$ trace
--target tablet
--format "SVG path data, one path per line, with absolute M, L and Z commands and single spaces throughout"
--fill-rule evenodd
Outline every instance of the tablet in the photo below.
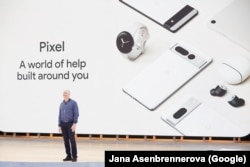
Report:
M 138 12 L 172 32 L 176 32 L 178 30 L 198 14 L 198 10 L 197 10 L 190 6 L 179 0 L 128 0 L 120 0 L 120 3 L 121 2 Z
M 250 1 L 248 0 L 234 0 L 232 2 L 216 15 L 212 18 L 208 24 L 209 28 L 210 28 L 220 34 L 221 34 L 232 41 L 236 43 L 240 46 L 250 51 L 250 32 L 249 34 L 250 26 L 250 18 L 249 20 L 250 12 Z
M 178 43 L 166 51 L 157 59 L 145 69 L 123 87 L 123 91 L 138 102 L 150 110 L 154 110 L 162 103 L 187 82 L 199 72 L 207 66 L 212 60 L 211 58 L 201 54 L 186 46 Z
M 233 122 L 226 118 L 221 114 L 208 105 L 197 98 L 197 97 L 188 96 L 180 100 L 175 106 L 173 106 L 161 114 L 161 119 L 180 133 L 185 136 L 215 136 L 220 137 L 218 136 L 229 137 L 245 137 L 249 133 L 241 128 Z

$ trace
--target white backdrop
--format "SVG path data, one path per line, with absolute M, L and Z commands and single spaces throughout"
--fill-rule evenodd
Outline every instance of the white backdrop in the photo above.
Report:
M 209 90 L 222 82 L 216 74 L 217 67 L 224 57 L 240 54 L 247 57 L 250 53 L 223 37 L 210 30 L 207 26 L 210 18 L 228 4 L 231 0 L 223 0 L 219 2 L 215 0 L 198 1 L 186 0 L 185 2 L 198 9 L 199 15 L 180 30 L 174 34 L 161 27 L 145 17 L 137 13 L 117 0 L 66 0 L 0 0 L 0 78 L 1 82 L 0 89 L 0 130 L 10 132 L 42 132 L 53 133 L 57 132 L 57 125 L 59 105 L 62 100 L 62 93 L 64 89 L 71 89 L 71 98 L 78 102 L 80 114 L 77 133 L 92 134 L 168 135 L 177 136 L 181 134 L 160 119 L 160 115 L 185 95 L 190 93 L 203 99 L 211 106 L 246 132 L 250 132 L 250 106 L 247 102 L 250 98 L 249 80 L 240 85 L 234 86 L 228 85 L 229 90 L 246 99 L 246 105 L 240 109 L 235 109 L 228 105 L 225 99 L 210 97 Z M 155 111 L 149 111 L 125 94 L 122 90 L 123 85 L 131 79 L 176 42 L 184 42 L 192 45 L 213 58 L 213 63 L 194 78 Z M 150 38 L 146 46 L 146 53 L 135 61 L 131 61 L 120 55 L 115 45 L 116 35 L 129 25 L 138 21 L 143 23 L 149 28 Z M 64 40 L 64 51 L 58 52 L 47 52 L 39 48 L 40 42 L 49 42 L 49 44 L 61 44 Z M 69 79 L 39 79 L 38 74 L 69 74 Z M 29 68 L 29 63 L 36 63 L 40 64 L 45 61 L 53 64 L 51 68 Z M 80 78 L 73 81 L 73 75 L 88 75 L 87 79 Z M 28 80 L 21 79 L 21 75 L 32 74 Z M 67 67 L 67 61 L 76 63 L 74 67 Z M 85 62 L 86 66 L 81 69 L 78 62 Z M 239 136 L 243 134 L 232 133 L 228 136 Z M 20 68 L 22 61 L 26 68 Z M 197 136 L 202 136 L 206 133 L 198 133 Z M 55 65 L 60 65 L 57 69 Z M 220 128 L 214 130 L 220 131 Z

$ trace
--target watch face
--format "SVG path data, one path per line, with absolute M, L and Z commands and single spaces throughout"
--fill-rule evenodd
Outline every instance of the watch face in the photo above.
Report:
M 130 33 L 129 33 L 125 31 L 124 31 L 120 33 L 117 37 L 116 43 L 118 48 L 121 51 L 119 52 L 125 53 L 129 53 L 131 51 L 134 44 L 134 42 L 133 38 Z

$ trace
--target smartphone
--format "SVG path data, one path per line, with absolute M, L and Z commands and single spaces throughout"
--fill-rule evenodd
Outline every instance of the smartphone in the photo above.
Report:
M 189 46 L 177 43 L 166 51 L 151 64 L 133 78 L 127 83 L 123 86 L 122 90 L 131 97 L 151 111 L 154 110 L 168 98 L 173 94 L 192 78 L 208 65 L 213 60 L 208 56 L 206 56 L 194 49 Z
M 244 130 L 215 110 L 207 105 L 196 97 L 189 96 L 191 97 L 186 98 L 173 107 L 168 109 L 161 114 L 161 119 L 177 131 L 184 136 L 197 136 L 226 137 L 243 137 L 249 134 Z
M 188 22 L 198 14 L 198 10 L 185 3 L 180 0 L 128 0 L 121 0 L 119 1 L 131 8 L 143 15 L 172 32 L 175 32 L 185 25 Z

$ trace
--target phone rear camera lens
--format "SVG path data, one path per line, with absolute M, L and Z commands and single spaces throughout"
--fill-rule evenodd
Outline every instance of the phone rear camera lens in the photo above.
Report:
M 195 55 L 191 54 L 187 57 L 192 60 L 193 59 L 195 58 Z
M 183 108 L 180 109 L 172 116 L 176 119 L 178 119 L 184 115 L 187 111 L 187 109 Z
M 189 54 L 189 52 L 183 48 L 179 46 L 178 45 L 175 49 L 177 52 L 185 56 Z

